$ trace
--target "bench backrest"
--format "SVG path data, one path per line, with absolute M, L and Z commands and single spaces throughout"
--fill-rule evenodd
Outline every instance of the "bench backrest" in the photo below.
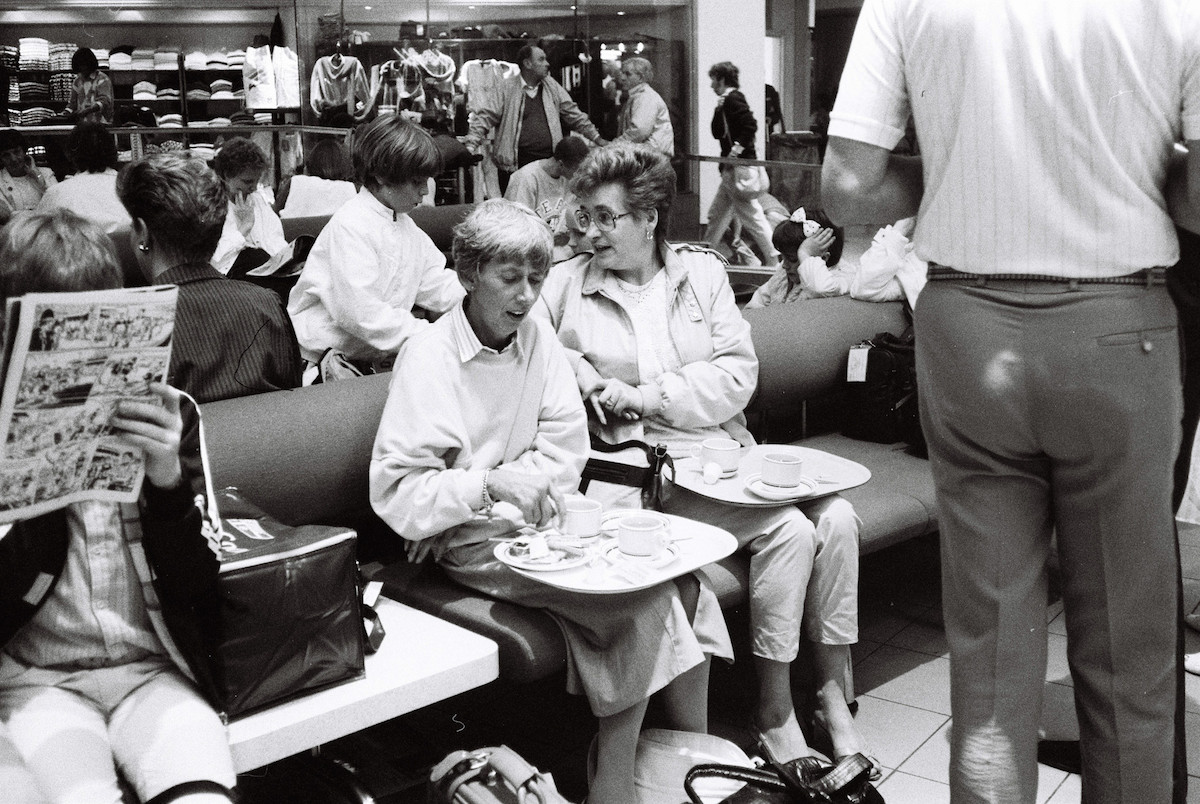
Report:
M 249 499 L 286 524 L 339 522 L 368 510 L 368 469 L 373 443 L 392 375 L 386 374 L 344 380 L 332 383 L 208 403 L 201 407 L 215 487 L 235 486 Z
M 201 406 L 216 487 L 235 486 L 254 502 L 285 523 L 333 522 L 369 510 L 368 473 L 371 450 L 392 375 L 379 375 L 210 403 Z M 769 409 L 836 392 L 844 382 L 848 348 L 881 331 L 901 332 L 906 325 L 900 303 L 866 303 L 840 297 L 812 300 L 745 312 L 760 361 L 759 385 L 750 409 Z
M 455 204 L 451 205 L 434 206 L 422 205 L 415 208 L 409 213 L 412 219 L 433 241 L 440 251 L 449 252 L 451 248 L 453 228 L 474 208 L 475 204 Z M 328 220 L 330 216 L 314 216 L 312 217 L 286 218 L 282 219 L 285 240 L 290 242 L 301 234 L 318 235 Z
M 748 408 L 749 412 L 787 406 L 836 392 L 843 386 L 849 349 L 864 340 L 884 331 L 900 334 L 907 325 L 900 301 L 880 303 L 858 301 L 847 296 L 808 300 L 743 311 L 745 318 L 751 324 L 753 341 L 760 365 L 757 391 Z

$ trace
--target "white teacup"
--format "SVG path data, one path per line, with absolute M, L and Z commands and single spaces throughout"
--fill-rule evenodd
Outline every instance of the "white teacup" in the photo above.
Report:
M 627 555 L 644 557 L 657 555 L 666 545 L 666 531 L 657 517 L 631 515 L 620 518 L 617 535 L 619 551 Z
M 693 457 L 698 458 L 703 466 L 713 462 L 718 466 L 722 475 L 730 474 L 737 471 L 740 458 L 741 444 L 733 439 L 721 438 L 708 438 L 692 448 Z
M 761 467 L 761 482 L 768 486 L 780 488 L 794 488 L 802 483 L 802 458 L 794 454 L 782 453 L 769 453 L 763 456 Z
M 563 526 L 564 533 L 581 538 L 590 538 L 598 535 L 601 529 L 602 521 L 602 506 L 600 502 L 583 496 L 575 495 L 566 498 L 564 507 Z

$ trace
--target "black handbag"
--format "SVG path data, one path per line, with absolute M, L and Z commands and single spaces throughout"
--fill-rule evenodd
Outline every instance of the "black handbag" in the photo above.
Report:
M 692 804 L 704 804 L 694 788 L 698 778 L 715 777 L 745 782 L 744 786 L 724 799 L 721 804 L 884 804 L 884 800 L 869 780 L 872 764 L 862 753 L 843 758 L 836 766 L 811 756 L 791 761 L 782 766 L 770 764 L 766 767 L 748 769 L 740 766 L 712 764 L 694 766 L 685 777 L 684 788 Z
M 365 668 L 364 657 L 368 647 L 361 608 L 355 532 L 348 528 L 322 525 L 288 526 L 262 512 L 232 489 L 223 489 L 215 495 L 221 518 L 221 547 L 218 586 L 220 605 L 216 642 L 207 662 L 213 684 L 210 692 L 227 718 L 234 718 L 284 700 L 362 677 Z
M 639 440 L 629 440 L 612 445 L 592 435 L 591 448 L 598 452 L 611 454 L 633 449 L 640 450 L 646 458 L 647 467 L 635 466 L 623 462 L 592 458 L 587 463 L 582 474 L 580 493 L 585 492 L 591 480 L 602 482 L 635 487 L 641 490 L 642 508 L 649 510 L 662 511 L 670 496 L 675 473 L 673 461 L 664 444 L 652 446 Z
M 847 377 L 845 409 L 842 432 L 847 437 L 879 443 L 906 442 L 915 454 L 926 456 L 927 450 L 920 422 L 914 341 L 911 327 L 901 337 L 887 332 L 879 333 L 854 349 L 865 349 L 865 369 L 854 378 Z

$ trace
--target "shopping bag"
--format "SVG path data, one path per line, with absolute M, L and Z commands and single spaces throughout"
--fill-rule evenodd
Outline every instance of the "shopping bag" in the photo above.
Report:
M 754 199 L 766 192 L 770 186 L 769 178 L 764 166 L 757 165 L 736 165 L 733 170 L 733 190 L 738 197 L 748 200 Z

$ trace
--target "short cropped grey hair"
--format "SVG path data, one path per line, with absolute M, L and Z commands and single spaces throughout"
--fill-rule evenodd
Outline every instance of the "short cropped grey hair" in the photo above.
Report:
M 491 199 L 481 203 L 454 230 L 452 253 L 455 269 L 461 279 L 474 279 L 483 267 L 495 261 L 526 263 L 534 270 L 544 271 L 550 268 L 553 246 L 553 235 L 546 223 L 526 207 L 503 199 Z
M 16 214 L 0 235 L 0 301 L 32 292 L 64 292 L 115 288 L 122 286 L 122 276 L 111 239 L 97 225 L 66 209 Z M 0 307 L 0 320 L 4 314 Z
M 622 67 L 629 67 L 631 71 L 638 75 L 641 80 L 647 83 L 652 82 L 654 73 L 652 63 L 643 57 L 633 56 L 621 60 Z
M 192 262 L 209 262 L 220 240 L 227 210 L 228 198 L 223 183 L 217 175 L 203 160 L 178 153 L 162 153 L 152 155 L 127 165 L 118 176 L 116 191 L 131 218 L 143 220 L 155 241 L 168 253 Z

